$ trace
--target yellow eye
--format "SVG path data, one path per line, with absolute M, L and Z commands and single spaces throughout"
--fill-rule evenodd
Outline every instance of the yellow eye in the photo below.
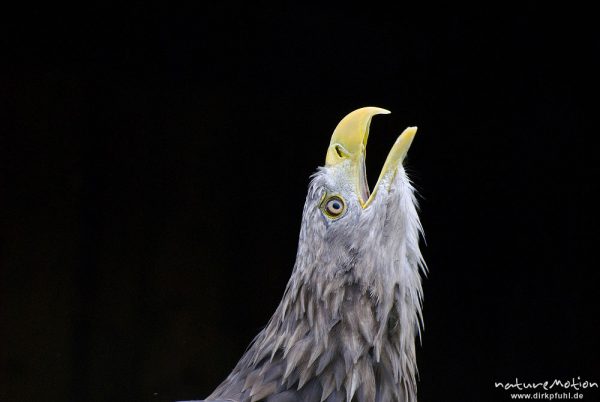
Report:
M 337 196 L 332 196 L 325 200 L 324 204 L 322 208 L 324 213 L 329 217 L 334 219 L 339 217 L 345 212 L 346 206 L 344 201 L 341 197 Z

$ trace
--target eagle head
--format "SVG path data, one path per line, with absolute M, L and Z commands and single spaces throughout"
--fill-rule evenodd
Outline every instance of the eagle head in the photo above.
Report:
M 419 220 L 414 190 L 404 170 L 403 162 L 416 133 L 416 127 L 408 127 L 392 146 L 372 193 L 369 188 L 365 171 L 365 157 L 370 123 L 373 115 L 390 113 L 378 107 L 365 107 L 352 112 L 342 119 L 334 131 L 327 151 L 325 163 L 312 177 L 304 207 L 296 262 L 281 302 L 268 324 L 257 336 L 234 370 L 209 398 L 213 400 L 252 401 L 416 401 L 416 367 L 415 338 L 420 335 L 422 296 L 420 271 L 426 270 L 418 245 L 422 230 Z

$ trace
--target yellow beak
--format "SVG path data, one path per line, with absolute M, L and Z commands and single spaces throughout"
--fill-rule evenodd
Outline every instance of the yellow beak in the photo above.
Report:
M 334 131 L 326 156 L 326 166 L 335 166 L 347 160 L 350 160 L 350 173 L 355 184 L 356 192 L 363 208 L 367 208 L 376 196 L 381 182 L 386 176 L 391 175 L 392 180 L 397 168 L 403 161 L 417 131 L 417 127 L 408 127 L 397 139 L 387 157 L 372 194 L 370 194 L 367 180 L 365 166 L 366 148 L 371 120 L 374 115 L 381 114 L 389 114 L 390 112 L 384 109 L 376 107 L 366 107 L 353 111 L 342 119 Z

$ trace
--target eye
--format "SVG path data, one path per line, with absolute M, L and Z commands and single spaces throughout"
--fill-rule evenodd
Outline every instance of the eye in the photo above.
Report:
M 324 203 L 322 208 L 325 215 L 331 218 L 338 218 L 345 212 L 346 206 L 344 201 L 341 197 L 337 196 L 333 196 L 326 199 Z

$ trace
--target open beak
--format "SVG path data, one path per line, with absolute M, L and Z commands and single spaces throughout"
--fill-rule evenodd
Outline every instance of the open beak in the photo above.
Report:
M 326 166 L 334 166 L 349 160 L 350 173 L 355 184 L 355 190 L 363 208 L 367 208 L 374 199 L 383 180 L 390 176 L 389 181 L 393 179 L 398 167 L 403 161 L 417 131 L 417 127 L 408 127 L 397 139 L 387 157 L 372 193 L 370 192 L 367 180 L 365 164 L 366 148 L 369 132 L 370 123 L 373 116 L 379 114 L 389 114 L 390 112 L 384 109 L 376 107 L 365 107 L 353 111 L 342 119 L 334 131 L 326 156 Z

